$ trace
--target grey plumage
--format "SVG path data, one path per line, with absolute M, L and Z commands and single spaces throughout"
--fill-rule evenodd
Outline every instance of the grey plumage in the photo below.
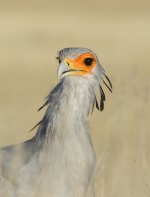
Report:
M 94 103 L 96 103 L 96 107 L 102 111 L 104 107 L 105 95 L 100 83 L 105 75 L 105 73 L 96 56 L 91 50 L 83 48 L 67 48 L 62 50 L 58 53 L 58 57 L 60 64 L 58 71 L 63 67 L 65 58 L 75 59 L 80 55 L 87 53 L 94 55 L 97 63 L 92 74 L 87 74 L 83 76 L 69 76 L 61 77 L 60 81 L 54 89 L 49 93 L 43 106 L 39 110 L 46 106 L 48 107 L 43 118 L 37 125 L 38 127 L 36 135 L 30 140 L 18 145 L 5 147 L 1 149 L 1 159 L 0 163 L 1 169 L 1 176 L 11 182 L 14 188 L 14 195 L 20 197 L 37 196 L 38 190 L 43 192 L 43 197 L 49 196 L 56 197 L 85 197 L 94 168 L 95 164 L 95 155 L 90 136 L 88 120 L 88 115 L 92 110 Z M 100 108 L 96 98 L 96 92 L 100 90 L 101 97 Z M 14 158 L 17 158 L 18 164 L 12 165 Z M 111 91 L 112 87 L 110 81 L 109 81 L 109 88 Z

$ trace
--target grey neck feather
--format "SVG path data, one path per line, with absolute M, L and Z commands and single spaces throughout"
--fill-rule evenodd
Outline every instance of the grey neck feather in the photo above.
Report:
M 93 103 L 95 98 L 95 92 L 96 90 L 94 89 L 95 85 L 90 84 L 89 80 L 85 78 L 71 76 L 61 80 L 58 84 L 51 92 L 48 96 L 47 99 L 46 104 L 48 104 L 48 107 L 44 116 L 41 122 L 40 123 L 37 133 L 34 139 L 36 145 L 36 149 L 38 149 L 45 145 L 49 144 L 54 137 L 62 138 L 62 136 L 65 136 L 66 132 L 83 132 L 79 130 L 82 130 L 88 133 L 88 115 L 92 108 Z

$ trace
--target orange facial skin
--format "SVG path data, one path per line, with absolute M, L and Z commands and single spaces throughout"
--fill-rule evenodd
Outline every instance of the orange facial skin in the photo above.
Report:
M 83 76 L 83 75 L 92 73 L 93 68 L 96 66 L 96 59 L 94 55 L 89 53 L 86 53 L 81 55 L 75 59 L 67 59 L 67 57 L 64 61 L 68 63 L 68 65 L 72 71 L 71 70 L 71 75 L 76 75 Z M 85 61 L 86 58 L 92 58 L 93 60 L 91 65 L 86 65 L 84 61 Z

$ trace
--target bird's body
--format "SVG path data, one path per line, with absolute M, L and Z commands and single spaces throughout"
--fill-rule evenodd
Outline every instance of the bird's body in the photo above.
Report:
M 70 64 L 69 60 L 73 61 L 75 58 L 82 59 L 82 55 L 89 54 L 91 59 L 96 56 L 90 49 L 72 48 L 59 51 L 59 58 L 60 64 L 58 72 L 60 80 L 56 87 L 52 90 L 48 96 L 44 106 L 49 105 L 42 120 L 40 121 L 37 133 L 32 139 L 19 145 L 4 147 L 1 151 L 3 154 L 1 158 L 1 172 L 4 177 L 13 184 L 15 197 L 33 197 L 38 196 L 39 192 L 41 197 L 85 197 L 93 172 L 95 164 L 95 155 L 90 136 L 90 132 L 88 120 L 88 114 L 92 111 L 94 103 L 97 102 L 95 94 L 99 88 L 99 82 L 101 79 L 104 72 L 103 68 L 98 64 L 96 68 L 96 73 L 93 78 L 93 74 L 83 73 L 83 69 L 79 68 L 75 71 L 75 67 L 70 69 L 71 62 Z M 12 165 L 14 158 L 18 158 L 16 164 Z M 90 196 L 94 197 L 94 192 Z M 67 60 L 67 64 L 63 63 Z M 79 73 L 76 76 L 75 72 Z M 89 69 L 89 65 L 86 67 Z

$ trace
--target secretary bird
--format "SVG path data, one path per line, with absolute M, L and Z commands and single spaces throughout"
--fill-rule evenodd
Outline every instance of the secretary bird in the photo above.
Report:
M 59 82 L 48 95 L 44 104 L 39 110 L 46 106 L 48 107 L 43 118 L 34 128 L 38 127 L 36 135 L 31 139 L 22 143 L 1 148 L 0 153 L 0 196 L 4 197 L 6 196 L 5 189 L 10 186 L 12 192 L 9 192 L 8 196 L 19 197 L 85 197 L 87 192 L 96 163 L 95 154 L 91 140 L 88 119 L 88 115 L 93 111 L 94 105 L 98 110 L 102 111 L 104 108 L 105 95 L 101 85 L 102 81 L 111 92 L 112 90 L 112 85 L 98 59 L 96 55 L 92 50 L 85 48 L 66 48 L 59 51 L 57 59 L 59 63 L 58 74 Z M 100 104 L 97 100 L 96 92 L 100 91 Z M 95 196 L 93 191 L 90 197 Z

